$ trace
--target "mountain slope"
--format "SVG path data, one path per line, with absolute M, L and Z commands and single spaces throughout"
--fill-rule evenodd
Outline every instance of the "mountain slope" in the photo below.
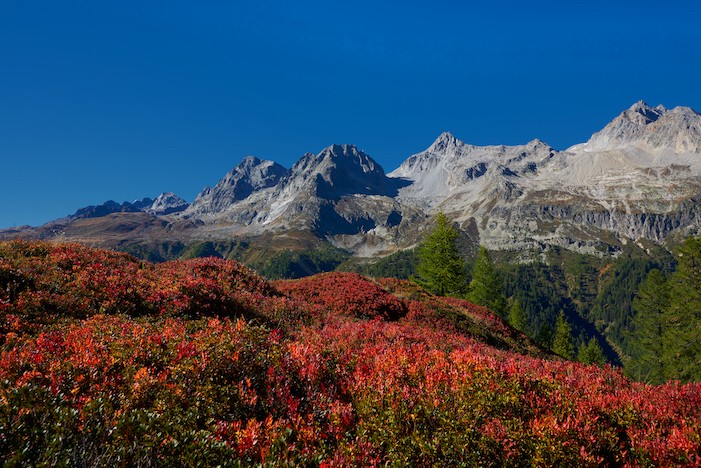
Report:
M 284 167 L 272 161 L 262 160 L 252 156 L 247 156 L 243 160 L 212 188 L 208 187 L 198 194 L 186 214 L 190 216 L 203 215 L 219 213 L 226 210 L 238 201 L 243 200 L 256 191 L 275 186 L 288 172 Z
M 537 139 L 523 145 L 482 147 L 466 144 L 449 133 L 442 134 L 425 150 L 413 155 L 388 175 L 374 159 L 353 145 L 331 145 L 317 154 L 306 153 L 288 170 L 274 162 L 248 156 L 212 188 L 205 188 L 190 206 L 172 194 L 134 204 L 109 202 L 100 206 L 81 209 L 73 216 L 39 227 L 0 231 L 0 238 L 23 237 L 81 239 L 82 219 L 99 218 L 106 236 L 128 242 L 172 240 L 179 242 L 230 240 L 235 237 L 264 238 L 289 248 L 291 239 L 304 239 L 305 246 L 328 242 L 359 256 L 372 257 L 415 246 L 438 211 L 444 211 L 469 237 L 493 250 L 540 250 L 556 247 L 602 256 L 617 255 L 627 242 L 643 239 L 661 243 L 701 232 L 701 116 L 688 107 L 651 107 L 640 100 L 583 143 L 560 152 Z M 141 238 L 145 229 L 126 230 L 121 226 L 145 220 L 143 212 L 158 218 L 160 229 L 148 228 L 148 239 Z M 109 232 L 109 219 L 116 222 L 114 233 Z
M 210 258 L 154 264 L 125 255 L 72 244 L 13 242 L 0 244 L 0 390 L 0 460 L 23 466 L 53 465 L 59 459 L 78 465 L 207 465 L 330 466 L 492 466 L 695 466 L 701 452 L 701 384 L 672 382 L 658 387 L 632 382 L 612 367 L 584 366 L 547 354 L 488 310 L 457 299 L 432 296 L 409 282 L 373 280 L 350 274 L 327 274 L 292 282 L 270 283 L 236 262 Z
M 661 106 L 653 108 L 640 101 L 624 112 L 584 144 L 560 152 L 537 140 L 521 146 L 499 146 L 477 147 L 463 143 L 450 134 L 443 134 L 426 150 L 411 157 L 389 175 L 409 180 L 411 184 L 400 191 L 398 199 L 405 203 L 420 205 L 432 212 L 441 210 L 465 226 L 474 225 L 479 229 L 480 242 L 493 249 L 539 249 L 551 245 L 599 255 L 615 254 L 626 241 L 642 238 L 662 243 L 670 234 L 680 237 L 699 232 L 701 216 L 697 201 L 701 192 L 701 156 L 700 152 L 701 116 L 688 108 L 665 109 Z
M 369 254 L 382 250 L 393 249 L 399 238 L 399 226 L 404 219 L 403 208 L 393 197 L 404 182 L 387 177 L 379 164 L 353 145 L 333 145 L 316 154 L 306 153 L 288 171 L 272 162 L 247 158 L 212 189 L 205 189 L 179 218 L 203 223 L 199 229 L 203 236 L 214 238 L 233 235 L 255 236 L 286 232 L 306 232 L 322 241 L 330 241 L 336 246 L 362 250 Z M 374 247 L 372 238 L 381 232 L 381 243 Z M 414 210 L 407 208 L 410 217 L 422 216 Z M 245 190 L 236 192 L 242 186 Z

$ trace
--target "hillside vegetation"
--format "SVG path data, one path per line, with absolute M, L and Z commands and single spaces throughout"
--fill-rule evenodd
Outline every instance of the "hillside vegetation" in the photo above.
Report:
M 127 255 L 77 245 L 14 241 L 0 244 L 0 461 L 10 466 L 59 465 L 84 466 L 229 465 L 307 466 L 454 465 L 506 466 L 599 465 L 666 466 L 701 465 L 701 384 L 668 383 L 656 386 L 630 381 L 617 369 L 571 363 L 547 353 L 490 311 L 461 299 L 434 296 L 412 283 L 395 279 L 371 280 L 354 273 L 328 273 L 291 281 L 269 282 L 236 262 L 210 258 L 152 264 Z

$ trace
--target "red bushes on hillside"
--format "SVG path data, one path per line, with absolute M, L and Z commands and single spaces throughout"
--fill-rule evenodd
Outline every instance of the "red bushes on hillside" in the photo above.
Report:
M 278 321 L 298 317 L 301 307 L 276 291 L 268 282 L 246 267 L 235 262 L 212 258 L 151 264 L 121 253 L 92 249 L 76 244 L 45 244 L 16 241 L 0 245 L 0 304 L 1 310 L 30 322 L 50 323 L 57 317 L 85 318 L 97 314 L 125 314 L 136 316 L 156 314 L 189 317 L 224 316 L 253 318 L 282 325 Z
M 361 318 L 381 317 L 390 320 L 396 320 L 406 314 L 406 305 L 395 296 L 359 275 L 352 273 L 327 273 L 292 281 L 279 281 L 275 284 L 279 290 L 306 302 L 317 306 L 322 310 L 344 315 L 349 315 Z
M 370 281 L 353 274 L 330 274 L 272 285 L 237 263 L 210 259 L 152 265 L 123 255 L 72 245 L 0 243 L 0 460 L 9 464 L 130 465 L 241 464 L 351 466 L 407 465 L 574 466 L 692 466 L 701 464 L 701 384 L 649 386 L 629 381 L 617 370 L 546 359 L 489 311 L 461 300 L 433 297 L 410 283 L 393 280 Z

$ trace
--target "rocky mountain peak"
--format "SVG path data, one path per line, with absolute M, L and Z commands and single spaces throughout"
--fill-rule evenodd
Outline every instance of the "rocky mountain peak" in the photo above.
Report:
M 661 105 L 654 108 L 650 106 L 644 101 L 640 100 L 631 106 L 628 110 L 623 112 L 620 117 L 641 125 L 646 125 L 659 119 L 667 110 Z
M 436 153 L 445 153 L 447 150 L 452 149 L 459 147 L 465 146 L 465 143 L 458 139 L 452 134 L 446 131 L 441 134 L 433 143 L 428 149 L 428 151 Z
M 244 199 L 256 191 L 275 186 L 289 171 L 274 161 L 260 159 L 253 156 L 246 156 L 243 160 L 220 180 L 213 188 L 207 187 L 198 195 L 188 211 L 192 213 L 215 213 L 225 210 L 234 203 Z
M 356 146 L 345 144 L 343 145 L 333 145 L 326 148 L 318 155 L 323 159 L 330 158 L 335 164 L 347 170 L 354 171 L 360 170 L 365 174 L 378 172 L 384 176 L 384 171 L 379 164 L 374 161 L 370 156 L 359 150 Z
M 376 161 L 355 146 L 346 144 L 340 145 L 335 144 L 325 148 L 318 155 L 308 154 L 304 155 L 292 168 L 287 185 L 303 191 L 305 187 L 319 197 L 333 199 L 348 194 L 385 194 L 387 190 L 387 178 L 383 169 Z
M 239 169 L 239 173 L 243 168 L 243 170 L 252 168 L 260 165 L 263 162 L 255 156 L 249 155 L 243 158 L 241 162 L 237 165 L 235 169 Z
M 686 106 L 676 106 L 668 112 L 673 115 L 679 115 L 686 116 L 692 118 L 697 118 L 701 116 L 698 112 L 691 108 Z
M 224 177 L 231 181 L 235 179 L 248 178 L 254 178 L 257 185 L 261 185 L 270 186 L 270 181 L 263 181 L 271 178 L 274 181 L 273 186 L 288 170 L 276 162 L 269 160 L 262 160 L 254 156 L 249 155 L 243 158 L 241 162 Z
M 74 214 L 69 216 L 68 219 L 75 220 L 79 219 L 103 217 L 113 213 L 131 213 L 144 211 L 150 207 L 153 203 L 153 200 L 149 198 L 145 198 L 132 202 L 128 202 L 118 203 L 112 200 L 110 200 L 100 205 L 91 205 L 77 210 Z
M 537 138 L 528 142 L 525 146 L 526 148 L 531 149 L 547 148 L 552 149 L 552 147 L 547 143 Z
M 657 127 L 653 125 L 671 112 L 661 105 L 653 108 L 641 99 L 614 119 L 600 131 L 594 134 L 586 144 L 587 151 L 602 151 L 615 149 L 637 143 L 645 143 L 655 131 Z
M 151 205 L 147 211 L 157 215 L 165 215 L 182 211 L 186 209 L 190 204 L 172 192 L 166 192 L 159 195 Z
M 697 153 L 701 152 L 701 115 L 689 107 L 678 106 L 668 111 L 659 119 L 649 126 L 644 139 L 644 143 L 654 148 L 662 148 L 671 150 L 678 154 L 683 153 Z

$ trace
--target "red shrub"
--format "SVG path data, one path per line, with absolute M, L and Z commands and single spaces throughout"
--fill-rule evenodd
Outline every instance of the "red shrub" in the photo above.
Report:
M 396 297 L 362 276 L 352 273 L 327 273 L 313 276 L 293 281 L 280 281 L 276 283 L 278 289 L 300 300 L 322 307 L 326 310 L 338 314 L 366 318 L 380 317 L 390 320 L 396 320 L 406 314 L 406 305 Z

